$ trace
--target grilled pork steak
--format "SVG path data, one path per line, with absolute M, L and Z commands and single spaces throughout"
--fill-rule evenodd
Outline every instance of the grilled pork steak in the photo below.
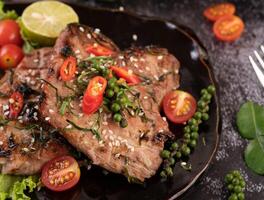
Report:
M 36 78 L 45 78 L 47 72 L 45 68 L 45 61 L 49 59 L 49 55 L 51 51 L 50 47 L 34 51 L 32 54 L 26 55 L 17 68 L 16 68 L 12 74 L 9 70 L 0 81 L 1 86 L 0 87 L 1 96 L 0 101 L 0 172 L 4 174 L 19 174 L 28 175 L 38 173 L 41 169 L 44 163 L 58 156 L 67 154 L 67 150 L 65 146 L 58 137 L 59 135 L 55 133 L 55 129 L 44 123 L 38 122 L 38 109 L 41 97 L 41 93 L 38 92 L 40 84 L 40 80 Z M 18 119 L 11 121 L 8 116 L 10 112 L 9 107 L 11 101 L 10 96 L 14 91 L 18 91 L 24 94 L 24 107 Z
M 163 148 L 166 137 L 172 135 L 169 131 L 167 122 L 160 116 L 159 109 L 159 105 L 162 97 L 166 92 L 179 85 L 179 79 L 178 75 L 179 63 L 167 50 L 149 47 L 144 49 L 131 49 L 121 54 L 118 49 L 111 41 L 101 34 L 88 27 L 75 24 L 71 24 L 62 32 L 57 41 L 54 48 L 53 60 L 49 61 L 49 75 L 44 86 L 44 90 L 46 97 L 43 102 L 41 108 L 41 112 L 44 118 L 53 126 L 59 129 L 61 134 L 74 146 L 89 157 L 93 163 L 113 172 L 123 174 L 129 177 L 133 177 L 143 181 L 155 174 L 161 163 L 160 152 Z M 70 48 L 79 61 L 77 78 L 82 72 L 82 68 L 80 62 L 84 59 L 93 57 L 93 55 L 87 53 L 85 49 L 88 44 L 96 46 L 100 45 L 112 50 L 114 53 L 112 57 L 113 64 L 126 65 L 128 70 L 132 70 L 143 80 L 142 84 L 130 87 L 132 92 L 127 96 L 140 105 L 140 111 L 136 116 L 135 113 L 123 112 L 124 116 L 128 124 L 126 128 L 122 128 L 112 120 L 112 114 L 105 109 L 101 109 L 96 113 L 91 115 L 87 115 L 82 112 L 81 103 L 82 96 L 79 96 L 78 80 L 75 79 L 67 82 L 62 81 L 59 75 L 60 68 L 65 58 L 61 53 L 66 47 Z M 60 111 L 65 102 L 69 105 L 65 113 Z M 107 67 L 110 65 L 106 63 L 100 67 Z

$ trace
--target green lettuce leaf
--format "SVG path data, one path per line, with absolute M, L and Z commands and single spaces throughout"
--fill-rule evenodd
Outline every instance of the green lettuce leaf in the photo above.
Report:
M 15 10 L 12 10 L 4 11 L 4 2 L 2 1 L 0 1 L 0 20 L 5 19 L 17 19 L 18 17 L 18 15 Z
M 34 191 L 40 184 L 39 179 L 37 176 L 30 176 L 26 177 L 20 176 L 4 175 L 0 174 L 0 200 L 10 199 L 15 200 L 30 200 L 30 197 L 25 194 L 25 192 L 29 193 Z

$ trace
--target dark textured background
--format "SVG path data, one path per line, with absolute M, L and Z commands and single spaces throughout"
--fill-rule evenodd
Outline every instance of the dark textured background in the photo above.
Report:
M 264 44 L 264 0 L 235 0 L 231 1 L 237 6 L 237 13 L 245 22 L 246 28 L 242 38 L 232 44 L 228 44 L 216 41 L 212 34 L 212 24 L 204 19 L 202 15 L 203 10 L 211 4 L 220 1 L 206 0 L 125 0 L 116 3 L 104 3 L 101 1 L 95 1 L 73 0 L 72 2 L 84 3 L 88 6 L 99 7 L 106 7 L 119 8 L 121 5 L 125 9 L 140 15 L 153 16 L 157 16 L 166 19 L 176 21 L 191 28 L 195 32 L 209 52 L 210 59 L 215 73 L 216 78 L 220 86 L 220 94 L 223 126 L 222 124 L 222 134 L 219 149 L 213 162 L 209 168 L 199 181 L 191 188 L 189 192 L 180 199 L 189 200 L 220 200 L 227 199 L 226 194 L 226 190 L 223 186 L 223 179 L 225 174 L 229 171 L 235 169 L 240 169 L 245 177 L 247 182 L 246 195 L 246 199 L 251 200 L 264 200 L 264 178 L 253 173 L 246 167 L 243 158 L 243 152 L 246 146 L 247 142 L 238 135 L 235 123 L 235 116 L 241 104 L 248 100 L 252 100 L 264 105 L 264 88 L 262 88 L 248 60 L 248 55 L 252 54 L 253 50 L 258 48 L 260 44 Z

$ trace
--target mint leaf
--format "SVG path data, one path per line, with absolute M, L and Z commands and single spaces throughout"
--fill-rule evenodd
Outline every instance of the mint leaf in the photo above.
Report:
M 237 115 L 237 124 L 239 131 L 240 135 L 244 138 L 249 139 L 251 140 L 245 151 L 244 155 L 245 157 L 245 161 L 248 167 L 255 172 L 259 174 L 264 175 L 264 107 L 252 102 L 248 102 L 244 104 L 243 104 L 240 109 Z

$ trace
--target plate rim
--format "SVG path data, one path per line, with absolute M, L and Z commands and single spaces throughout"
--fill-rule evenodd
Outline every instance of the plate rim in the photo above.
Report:
M 177 22 L 176 20 L 167 20 L 160 17 L 152 16 L 148 16 L 140 14 L 127 10 L 121 11 L 115 8 L 109 8 L 95 7 L 88 5 L 84 5 L 80 3 L 63 0 L 61 1 L 72 6 L 83 7 L 81 8 L 92 10 L 103 12 L 110 12 L 114 14 L 118 13 L 119 14 L 125 14 L 131 17 L 136 18 L 140 20 L 153 21 L 157 21 L 161 23 L 165 24 L 169 23 L 175 26 L 175 28 L 187 37 L 194 43 L 196 44 L 199 51 L 199 59 L 202 64 L 206 67 L 210 82 L 216 87 L 216 93 L 214 94 L 214 98 L 216 106 L 216 124 L 214 132 L 216 136 L 216 143 L 213 152 L 203 168 L 186 186 L 176 193 L 168 197 L 168 200 L 173 200 L 179 197 L 189 190 L 195 183 L 204 173 L 212 162 L 219 147 L 220 141 L 221 131 L 222 125 L 221 114 L 220 99 L 219 88 L 219 84 L 216 80 L 212 66 L 211 62 L 209 59 L 208 52 L 199 38 L 192 29 L 187 26 Z M 27 5 L 35 1 L 26 1 L 22 2 L 22 1 L 17 2 L 11 1 L 7 1 L 4 5 Z

